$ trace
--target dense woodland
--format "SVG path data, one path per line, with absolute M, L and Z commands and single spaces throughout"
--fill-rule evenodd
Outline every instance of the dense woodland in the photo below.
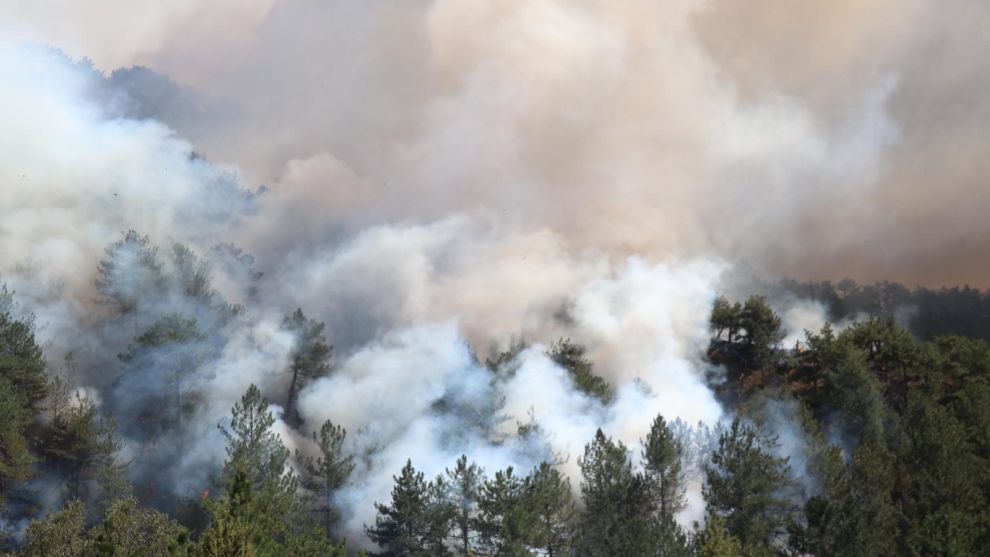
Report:
M 651 426 L 640 447 L 628 447 L 599 430 L 576 457 L 582 476 L 565 478 L 553 458 L 528 470 L 485 470 L 465 454 L 438 477 L 426 477 L 411 461 L 395 473 L 390 499 L 366 502 L 377 510 L 377 519 L 364 527 L 377 556 L 741 556 L 982 555 L 990 545 L 990 349 L 986 343 L 988 295 L 975 290 L 911 291 L 893 284 L 859 286 L 845 281 L 837 285 L 782 283 L 793 294 L 825 302 L 835 321 L 860 315 L 848 328 L 811 331 L 797 347 L 782 347 L 781 321 L 761 296 L 733 302 L 720 297 L 712 307 L 709 361 L 724 373 L 710 381 L 735 419 L 711 427 L 642 416 Z M 146 238 L 130 232 L 107 250 L 96 287 L 113 332 L 125 331 L 130 340 L 114 361 L 120 371 L 106 393 L 145 393 L 99 404 L 71 384 L 73 358 L 58 366 L 46 360 L 32 318 L 16 311 L 18 294 L 4 290 L 0 299 L 0 480 L 7 550 L 22 556 L 168 555 L 235 556 L 352 554 L 339 527 L 342 516 L 333 495 L 354 473 L 356 457 L 345 450 L 346 431 L 333 423 L 305 424 L 295 407 L 302 386 L 333 371 L 333 353 L 323 327 L 300 310 L 286 316 L 282 325 L 297 337 L 285 399 L 285 422 L 311 436 L 310 452 L 291 454 L 273 428 L 275 420 L 261 391 L 252 385 L 219 426 L 226 441 L 226 462 L 213 475 L 214 489 L 185 499 L 164 497 L 134 458 L 168 459 L 167 453 L 123 457 L 120 432 L 145 440 L 165 439 L 194 413 L 199 394 L 185 387 L 183 371 L 211 357 L 208 342 L 243 310 L 225 302 L 210 288 L 208 266 L 181 245 L 162 255 Z M 606 404 L 614 394 L 579 344 L 563 338 L 549 346 L 549 356 L 570 373 L 575 386 Z M 695 478 L 702 487 L 705 520 L 685 526 L 678 519 Z M 485 361 L 492 374 L 511 373 L 516 348 Z M 149 381 L 134 370 L 151 368 L 163 378 L 146 392 L 128 383 Z M 250 265 L 249 257 L 230 246 L 219 246 L 221 259 Z M 58 501 L 46 501 L 46 486 L 58 485 Z M 893 308 L 913 308 L 906 322 Z M 801 459 L 787 454 L 797 438 Z M 160 304 L 165 292 L 183 302 Z M 539 426 L 519 424 L 522 437 Z M 35 517 L 21 529 L 17 521 Z

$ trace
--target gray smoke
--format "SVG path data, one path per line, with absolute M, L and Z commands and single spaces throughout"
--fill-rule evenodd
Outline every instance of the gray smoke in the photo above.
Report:
M 0 270 L 25 313 L 33 313 L 50 362 L 72 355 L 71 380 L 117 414 L 140 481 L 166 470 L 155 486 L 185 496 L 207 487 L 225 454 L 216 426 L 251 382 L 260 385 L 279 413 L 286 399 L 288 358 L 296 340 L 279 326 L 283 315 L 299 307 L 325 324 L 336 353 L 334 373 L 309 385 L 299 399 L 307 428 L 328 419 L 345 426 L 361 467 L 341 496 L 349 532 L 357 538 L 406 457 L 430 476 L 465 452 L 491 471 L 511 464 L 521 470 L 553 455 L 572 476 L 580 450 L 599 426 L 635 449 L 655 414 L 714 425 L 724 414 L 706 383 L 707 316 L 716 293 L 750 291 L 740 269 L 759 269 L 762 276 L 888 278 L 929 283 L 987 280 L 984 261 L 972 255 L 990 231 L 959 215 L 986 212 L 981 134 L 990 112 L 980 86 L 990 75 L 978 59 L 986 35 L 970 24 L 985 9 L 970 1 L 944 9 L 931 2 L 842 3 L 825 11 L 810 1 L 769 8 L 764 2 L 465 0 L 390 2 L 384 0 L 130 3 L 2 2 L 0 25 Z M 141 307 L 118 320 L 95 287 L 104 250 L 132 229 L 147 235 L 162 267 L 152 272 L 125 249 L 116 255 L 118 291 Z M 608 407 L 583 395 L 545 354 L 545 344 L 562 336 L 579 341 L 618 395 Z M 142 353 L 134 337 L 169 316 L 195 321 L 198 335 Z M 827 320 L 820 304 L 773 299 L 794 342 Z M 150 432 L 140 413 L 175 390 L 192 405 L 167 432 Z M 521 340 L 530 344 L 507 369 L 492 374 L 475 357 Z M 287 445 L 305 450 L 306 436 L 278 423 Z M 701 503 L 696 473 L 685 522 L 698 517 Z M 516 425 L 533 420 L 543 435 L 519 436 Z

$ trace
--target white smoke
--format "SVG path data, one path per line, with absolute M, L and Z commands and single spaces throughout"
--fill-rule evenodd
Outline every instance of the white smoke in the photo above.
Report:
M 654 415 L 712 424 L 724 413 L 707 384 L 708 310 L 740 261 L 774 272 L 800 270 L 821 251 L 840 261 L 862 242 L 859 225 L 877 220 L 891 152 L 907 133 L 889 108 L 903 87 L 898 64 L 880 64 L 824 110 L 815 99 L 784 87 L 757 87 L 725 69 L 736 69 L 700 26 L 728 4 L 692 1 L 435 0 L 396 3 L 377 0 L 210 2 L 138 7 L 104 0 L 87 9 L 54 0 L 4 10 L 0 22 L 0 270 L 36 323 L 50 360 L 77 354 L 79 387 L 152 397 L 165 383 L 167 362 L 131 365 L 133 392 L 116 358 L 148 322 L 107 325 L 93 285 L 104 249 L 131 228 L 149 236 L 164 260 L 177 241 L 209 263 L 216 307 L 197 309 L 175 284 L 147 306 L 152 317 L 185 312 L 208 326 L 209 354 L 188 373 L 187 386 L 200 405 L 182 431 L 151 448 L 132 435 L 134 454 L 163 465 L 168 448 L 182 446 L 181 457 L 169 461 L 169 486 L 181 495 L 202 488 L 225 457 L 217 426 L 250 383 L 258 384 L 276 406 L 285 402 L 287 362 L 295 340 L 278 326 L 282 315 L 299 307 L 323 323 L 337 354 L 334 373 L 309 385 L 299 400 L 307 428 L 329 419 L 346 427 L 360 466 L 341 495 L 348 533 L 357 538 L 407 457 L 429 475 L 439 473 L 463 452 L 490 471 L 510 465 L 522 470 L 556 455 L 573 478 L 577 457 L 598 426 L 636 451 Z M 587 396 L 545 354 L 547 343 L 565 336 L 580 343 L 617 395 L 609 406 Z M 785 347 L 826 321 L 823 306 L 788 302 L 780 309 L 788 332 Z M 474 355 L 507 348 L 520 339 L 530 344 L 504 372 L 492 373 Z M 108 77 L 105 73 L 138 62 L 175 80 L 129 70 Z M 694 481 L 686 520 L 698 517 L 701 501 Z M 538 440 L 517 435 L 518 422 L 539 425 Z M 292 447 L 304 442 L 281 420 L 278 429 Z M 21 44 L 21 38 L 49 43 L 70 53 Z M 242 303 L 243 311 L 216 309 Z

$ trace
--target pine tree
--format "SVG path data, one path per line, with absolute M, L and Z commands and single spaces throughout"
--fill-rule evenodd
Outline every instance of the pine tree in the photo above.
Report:
M 724 332 L 726 335 L 726 342 L 733 343 L 740 326 L 740 316 L 742 309 L 739 303 L 732 304 L 723 296 L 719 296 L 714 302 L 710 318 L 710 323 L 715 332 L 715 339 L 720 341 Z
M 650 535 L 650 520 L 645 480 L 633 472 L 626 447 L 620 442 L 614 442 L 599 429 L 593 441 L 585 447 L 584 456 L 578 460 L 582 473 L 581 489 L 585 507 L 580 524 L 580 540 L 577 553 L 583 557 L 603 557 L 615 555 L 637 556 L 651 554 L 653 540 Z
M 532 532 L 534 517 L 528 503 L 525 481 L 514 474 L 511 466 L 505 470 L 496 472 L 494 478 L 485 480 L 480 491 L 478 505 L 480 510 L 476 523 L 480 541 L 481 554 L 503 557 L 527 557 L 531 555 L 527 547 L 527 541 L 533 539 Z
M 201 551 L 207 555 L 254 555 L 260 557 L 272 557 L 289 554 L 302 556 L 341 555 L 342 546 L 334 546 L 323 529 L 306 516 L 297 493 L 298 480 L 288 465 L 289 452 L 272 428 L 276 420 L 268 409 L 268 403 L 255 385 L 251 385 L 239 402 L 234 405 L 228 427 L 219 427 L 227 440 L 227 460 L 223 468 L 224 494 L 221 500 L 207 503 L 213 522 L 201 541 Z
M 207 501 L 206 506 L 211 518 L 210 524 L 199 540 L 197 553 L 203 557 L 259 557 L 258 544 L 259 540 L 271 548 L 271 542 L 257 526 L 253 515 L 257 513 L 257 507 L 253 495 L 253 489 L 244 461 L 233 462 L 223 499 L 216 501 Z
M 422 472 L 417 472 L 413 467 L 411 461 L 407 461 L 399 475 L 394 477 L 395 483 L 391 495 L 390 505 L 374 503 L 378 513 L 374 527 L 366 527 L 366 532 L 370 539 L 381 547 L 382 551 L 376 554 L 382 557 L 428 557 L 429 553 L 429 538 L 430 520 L 428 515 L 429 495 L 429 487 Z
M 782 320 L 770 308 L 763 297 L 757 296 L 751 296 L 742 307 L 739 317 L 739 326 L 745 331 L 744 344 L 747 350 L 748 364 L 754 369 L 764 369 L 770 365 L 778 343 L 783 339 Z
M 532 520 L 529 530 L 528 546 L 544 552 L 548 557 L 561 557 L 569 553 L 578 516 L 569 480 L 547 462 L 543 462 L 532 471 L 525 481 L 525 489 L 527 513 Z
M 297 479 L 287 465 L 290 454 L 272 428 L 276 420 L 268 409 L 269 403 L 253 383 L 239 401 L 234 405 L 228 427 L 218 426 L 227 441 L 227 459 L 221 476 L 229 486 L 238 470 L 246 471 L 254 496 L 262 500 L 270 516 L 270 526 L 275 528 L 284 517 L 294 510 L 296 503 Z
M 14 388 L 6 378 L 0 377 L 0 416 L 4 416 L 0 421 L 0 508 L 3 504 L 7 493 L 9 483 L 27 480 L 33 472 L 34 457 L 29 453 L 26 431 L 31 421 L 31 416 L 23 398 Z
M 569 339 L 560 339 L 552 345 L 548 354 L 550 358 L 569 373 L 577 388 L 583 392 L 605 404 L 610 403 L 614 397 L 614 393 L 606 380 L 594 373 L 592 362 L 584 357 L 585 351 L 584 347 L 573 342 Z
M 122 498 L 113 502 L 107 510 L 102 522 L 90 532 L 96 554 L 126 557 L 137 557 L 147 555 L 187 555 L 192 547 L 188 532 L 175 521 L 164 514 L 154 510 L 141 507 L 135 498 Z
M 440 474 L 426 486 L 425 526 L 423 543 L 428 554 L 433 557 L 452 557 L 458 545 L 455 531 L 458 514 L 458 507 L 453 501 L 453 492 L 455 488 L 447 479 L 446 474 Z
M 729 427 L 723 430 L 718 441 L 718 446 L 705 470 L 706 482 L 704 493 L 708 506 L 708 517 L 724 519 L 727 530 L 740 541 L 748 555 L 772 555 L 771 546 L 782 533 L 788 520 L 786 502 L 779 496 L 788 481 L 788 466 L 786 458 L 777 458 L 772 454 L 777 445 L 777 438 L 761 436 L 753 427 L 743 425 L 737 417 Z
M 117 436 L 115 423 L 112 418 L 101 416 L 93 401 L 77 393 L 74 404 L 53 413 L 53 420 L 48 431 L 47 455 L 67 473 L 70 499 L 78 499 L 84 496 L 84 486 L 87 481 L 95 479 L 100 488 L 105 502 L 127 494 L 130 489 L 124 478 L 127 466 L 118 459 L 122 446 Z
M 695 556 L 700 557 L 741 557 L 745 555 L 741 543 L 726 528 L 724 519 L 717 516 L 711 516 L 707 521 L 704 528 L 699 532 L 695 540 L 696 549 Z
M 188 299 L 193 300 L 205 307 L 212 307 L 216 304 L 217 293 L 212 287 L 212 272 L 209 263 L 196 256 L 187 246 L 176 243 L 172 245 L 172 261 L 175 267 L 174 285 L 176 290 Z
M 462 557 L 466 557 L 471 553 L 475 543 L 475 533 L 473 528 L 478 512 L 478 499 L 484 477 L 484 471 L 474 463 L 468 464 L 467 455 L 462 455 L 457 461 L 453 470 L 447 468 L 446 473 L 447 484 L 450 488 L 447 499 L 453 510 L 453 529 L 456 539 L 452 545 Z
M 71 503 L 61 510 L 53 513 L 43 520 L 32 522 L 28 527 L 25 534 L 24 542 L 18 554 L 21 557 L 90 557 L 93 546 L 93 542 L 85 536 L 86 511 L 85 506 L 82 502 L 77 500 Z
M 33 321 L 29 320 L 19 320 L 6 313 L 0 313 L 0 377 L 8 381 L 13 389 L 22 399 L 27 409 L 33 414 L 38 413 L 48 394 L 49 381 L 45 375 L 46 362 L 41 348 L 35 340 Z
M 286 414 L 290 423 L 297 426 L 302 422 L 298 410 L 298 394 L 313 380 L 327 375 L 330 370 L 329 361 L 332 355 L 332 348 L 327 343 L 324 334 L 324 323 L 307 318 L 301 308 L 283 319 L 282 328 L 295 336 L 296 341 L 289 370 L 291 375 L 286 406 Z
M 156 247 L 152 246 L 147 236 L 141 236 L 132 229 L 124 234 L 123 238 L 106 249 L 106 256 L 98 265 L 99 276 L 96 283 L 97 289 L 101 296 L 99 302 L 113 307 L 121 314 L 130 314 L 138 309 L 143 299 L 155 299 L 156 295 L 165 287 L 166 280 Z
M 314 431 L 312 435 L 314 443 L 320 452 L 316 460 L 312 457 L 303 457 L 298 450 L 296 456 L 303 469 L 301 484 L 304 488 L 316 494 L 319 510 L 323 515 L 323 522 L 327 537 L 331 536 L 333 527 L 339 517 L 339 511 L 335 508 L 333 500 L 334 494 L 345 483 L 355 467 L 354 456 L 344 452 L 343 445 L 346 438 L 346 431 L 341 427 L 335 425 L 328 419 L 321 428 L 319 435 Z
M 141 412 L 143 424 L 148 427 L 161 428 L 163 420 L 160 414 L 172 406 L 171 418 L 166 419 L 165 423 L 174 425 L 175 429 L 181 429 L 183 415 L 192 412 L 192 408 L 187 408 L 189 398 L 185 384 L 187 377 L 197 369 L 208 357 L 208 348 L 205 343 L 206 335 L 201 332 L 196 320 L 186 318 L 176 313 L 169 313 L 157 320 L 146 330 L 135 338 L 128 351 L 118 356 L 121 361 L 132 366 L 132 370 L 159 370 L 162 376 L 152 377 L 142 373 L 124 375 L 117 386 L 118 392 L 129 393 L 137 390 L 134 385 L 152 380 L 157 381 L 163 391 L 172 393 L 170 397 L 164 393 L 156 400 L 157 404 L 149 404 L 149 399 L 132 401 L 144 406 L 145 410 Z
M 675 515 L 685 507 L 685 498 L 684 477 L 681 461 L 683 449 L 679 441 L 662 416 L 658 415 L 653 422 L 649 433 L 643 444 L 643 464 L 647 503 L 652 516 L 651 530 L 657 555 L 664 557 L 687 556 L 690 551 L 686 534 L 675 520 Z
M 643 466 L 653 508 L 658 517 L 671 517 L 684 508 L 685 502 L 684 496 L 685 490 L 681 459 L 682 449 L 672 430 L 668 426 L 662 415 L 658 415 L 653 422 L 649 433 L 643 445 Z

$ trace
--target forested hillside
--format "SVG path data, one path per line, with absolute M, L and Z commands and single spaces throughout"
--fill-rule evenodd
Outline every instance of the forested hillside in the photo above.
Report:
M 131 232 L 111 247 L 99 268 L 99 312 L 93 323 L 106 334 L 129 339 L 108 366 L 103 391 L 80 389 L 74 356 L 50 363 L 35 336 L 37 323 L 19 310 L 17 293 L 4 289 L 0 301 L 0 404 L 6 417 L 0 437 L 0 481 L 7 548 L 17 555 L 346 555 L 364 546 L 376 555 L 553 555 L 562 556 L 979 555 L 989 545 L 987 498 L 990 488 L 990 349 L 982 339 L 948 334 L 921 340 L 889 316 L 865 314 L 884 303 L 851 301 L 892 287 L 858 288 L 838 298 L 830 286 L 789 284 L 793 291 L 829 299 L 837 322 L 855 311 L 864 315 L 838 331 L 828 324 L 793 347 L 783 347 L 781 320 L 759 296 L 735 302 L 719 297 L 711 308 L 709 360 L 719 372 L 708 379 L 730 416 L 715 424 L 691 424 L 644 414 L 649 434 L 631 447 L 600 429 L 577 455 L 552 454 L 532 468 L 485 469 L 466 453 L 435 477 L 427 477 L 412 459 L 395 472 L 390 499 L 360 501 L 378 513 L 360 536 L 345 530 L 338 494 L 345 484 L 363 481 L 354 475 L 356 460 L 373 456 L 349 452 L 346 431 L 331 421 L 311 424 L 296 411 L 301 388 L 336 372 L 333 352 L 323 324 L 308 318 L 302 309 L 284 317 L 281 327 L 296 339 L 285 372 L 284 406 L 274 407 L 254 384 L 216 425 L 227 450 L 223 465 L 205 472 L 207 489 L 181 496 L 164 484 L 170 461 L 183 459 L 181 436 L 205 397 L 185 375 L 214 359 L 211 347 L 246 311 L 226 303 L 212 288 L 208 264 L 179 244 L 164 258 L 147 238 Z M 562 338 L 547 345 L 546 356 L 569 375 L 575 388 L 606 407 L 616 395 L 578 343 Z M 954 291 L 914 293 L 931 315 L 961 316 Z M 516 374 L 524 342 L 487 359 L 484 367 L 494 379 Z M 538 440 L 555 434 L 535 423 L 518 423 L 517 438 Z M 249 257 L 226 245 L 217 251 L 249 265 Z M 140 276 L 118 274 L 122 260 L 143 270 Z M 581 472 L 572 479 L 560 470 L 572 458 Z M 702 510 L 695 521 L 684 520 L 689 504 Z M 296 432 L 279 431 L 274 413 Z
M 345 557 L 990 557 L 990 159 L 987 148 L 990 125 L 990 1 L 752 0 L 0 0 L 0 555 L 7 557 Z

